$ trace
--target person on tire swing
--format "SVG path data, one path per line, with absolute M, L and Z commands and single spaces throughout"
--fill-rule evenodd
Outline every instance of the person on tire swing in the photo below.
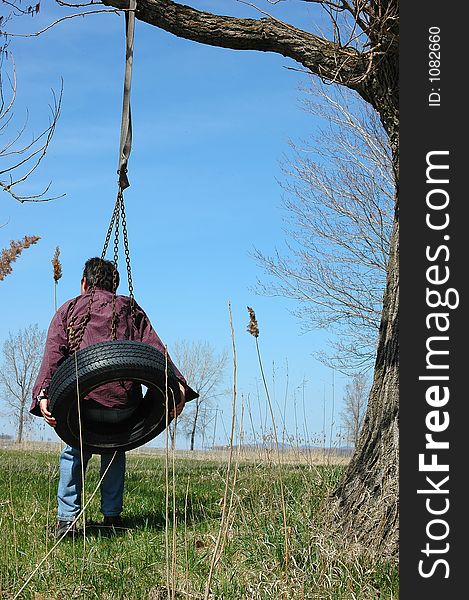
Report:
M 74 350 L 112 339 L 112 320 L 117 317 L 115 336 L 117 340 L 130 339 L 146 343 L 167 355 L 164 345 L 153 328 L 148 317 L 141 307 L 134 301 L 134 319 L 132 316 L 130 297 L 115 294 L 119 283 L 119 274 L 113 262 L 98 258 L 91 258 L 85 262 L 80 291 L 80 295 L 64 303 L 56 312 L 49 326 L 42 363 L 33 388 L 30 412 L 34 415 L 43 417 L 46 423 L 53 427 L 57 424 L 49 409 L 48 390 L 53 376 L 58 367 Z M 73 535 L 76 531 L 76 521 L 81 509 L 82 475 L 81 450 L 67 445 L 61 453 L 59 462 L 58 505 L 58 520 L 55 535 L 59 538 L 66 534 Z M 122 519 L 125 467 L 126 458 L 124 450 L 101 454 L 101 478 L 105 474 L 100 486 L 101 500 L 101 511 L 104 516 L 103 526 L 116 527 L 122 526 Z M 142 398 L 141 383 L 116 381 L 101 386 L 90 392 L 84 400 L 84 410 L 102 415 L 133 410 Z M 180 402 L 169 410 L 169 417 L 177 417 L 182 411 L 186 401 L 191 400 L 198 395 L 187 383 L 168 355 L 167 361 L 172 367 L 180 387 Z M 74 323 L 86 322 L 85 329 L 77 348 L 73 348 Z M 83 470 L 84 472 L 92 453 L 83 451 Z

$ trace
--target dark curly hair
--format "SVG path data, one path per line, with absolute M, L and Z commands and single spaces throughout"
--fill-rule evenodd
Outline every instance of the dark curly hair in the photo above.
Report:
M 120 279 L 119 274 L 112 261 L 111 261 L 95 257 L 87 260 L 84 266 L 83 276 L 87 281 L 90 288 L 94 287 L 106 290 L 112 292 L 116 292 Z M 116 277 L 115 286 L 115 290 L 114 287 L 114 272 Z

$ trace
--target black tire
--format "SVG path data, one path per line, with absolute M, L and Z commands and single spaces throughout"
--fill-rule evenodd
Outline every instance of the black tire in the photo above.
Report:
M 180 396 L 178 381 L 164 354 L 153 347 L 141 342 L 119 340 L 98 343 L 79 350 L 76 354 L 69 357 L 59 366 L 52 379 L 49 390 L 49 409 L 57 421 L 56 432 L 63 441 L 74 448 L 80 448 L 80 433 L 77 394 L 77 372 L 81 400 L 100 385 L 116 381 L 133 381 L 145 385 L 148 389 L 143 399 L 130 417 L 116 424 L 92 422 L 84 418 L 83 400 L 80 405 L 82 449 L 98 454 L 130 450 L 146 443 L 161 433 L 172 419 L 166 416 L 166 397 L 170 407 L 179 402 Z

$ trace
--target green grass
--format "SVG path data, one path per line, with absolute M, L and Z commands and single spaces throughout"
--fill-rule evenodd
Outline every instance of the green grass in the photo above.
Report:
M 227 466 L 221 461 L 178 458 L 175 466 L 176 510 L 175 577 L 170 577 L 175 594 L 167 594 L 167 535 L 170 556 L 173 544 L 173 497 L 169 498 L 169 528 L 165 529 L 166 497 L 164 457 L 128 454 L 124 517 L 128 528 L 116 535 L 104 535 L 96 529 L 86 528 L 86 536 L 63 540 L 51 553 L 55 540 L 51 532 L 55 523 L 58 470 L 58 453 L 0 450 L 0 599 L 14 598 L 39 562 L 51 552 L 18 598 L 35 600 L 58 599 L 158 600 L 164 598 L 202 598 L 220 526 Z M 288 533 L 289 568 L 284 570 L 285 543 L 280 491 L 280 468 L 262 461 L 239 464 L 225 544 L 211 582 L 211 599 L 299 599 L 389 600 L 398 598 L 398 574 L 396 565 L 351 557 L 327 554 L 321 543 L 321 533 L 316 526 L 321 504 L 339 478 L 341 466 L 282 465 L 281 471 L 285 492 Z M 95 455 L 90 462 L 87 474 L 85 498 L 90 496 L 97 484 L 99 459 Z M 87 510 L 87 520 L 100 521 L 98 492 Z M 169 487 L 172 492 L 173 479 L 170 473 Z

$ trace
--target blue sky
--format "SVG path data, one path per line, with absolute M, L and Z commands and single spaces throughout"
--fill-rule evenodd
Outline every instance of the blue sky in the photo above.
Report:
M 274 54 L 229 51 L 182 40 L 138 21 L 136 25 L 132 91 L 133 147 L 129 165 L 130 188 L 125 193 L 135 295 L 170 350 L 176 340 L 209 341 L 218 351 L 231 348 L 228 302 L 232 307 L 238 366 L 238 393 L 250 398 L 255 419 L 260 376 L 253 337 L 246 333 L 248 304 L 256 310 L 261 332 L 259 340 L 272 395 L 282 407 L 288 384 L 288 429 L 294 434 L 302 407 L 302 392 L 295 425 L 294 404 L 299 402 L 299 387 L 305 378 L 305 410 L 308 433 L 321 432 L 325 423 L 329 433 L 334 389 L 336 426 L 346 378 L 318 363 L 313 354 L 325 348 L 328 332 L 301 334 L 299 321 L 289 313 L 295 307 L 286 299 L 261 297 L 254 292 L 256 279 L 264 274 L 250 255 L 255 247 L 267 254 L 284 245 L 284 216 L 281 206 L 281 162 L 288 153 L 288 140 L 305 138 L 315 127 L 315 119 L 301 110 L 299 86 L 307 84 L 307 76 L 286 67 L 299 67 L 293 61 Z M 39 172 L 21 188 L 23 193 L 36 192 L 51 179 L 51 193 L 67 195 L 50 203 L 18 204 L 3 193 L 0 209 L 0 248 L 28 233 L 42 236 L 39 243 L 22 254 L 10 275 L 1 284 L 0 306 L 4 317 L 0 322 L 0 342 L 13 332 L 34 322 L 46 329 L 54 311 L 51 258 L 58 244 L 64 273 L 58 287 L 58 304 L 77 294 L 83 263 L 88 257 L 100 254 L 115 199 L 124 59 L 124 25 L 122 16 L 102 14 L 62 22 L 40 37 L 14 38 L 13 46 L 18 78 L 17 124 L 29 112 L 28 130 L 38 133 L 47 121 L 52 88 L 58 90 L 63 77 L 64 87 L 62 113 L 53 142 Z M 281 18 L 311 30 L 317 7 L 288 2 L 269 9 Z M 255 10 L 232 0 L 190 3 L 223 14 L 258 17 Z M 61 14 L 57 7 L 45 1 L 37 18 L 20 20 L 15 29 L 29 32 L 42 27 Z M 126 294 L 124 260 L 121 252 L 121 291 Z M 230 399 L 220 402 L 228 426 Z M 0 423 L 6 433 L 12 428 L 4 417 Z M 261 413 L 266 408 L 261 390 Z M 229 359 L 226 382 L 231 380 Z

